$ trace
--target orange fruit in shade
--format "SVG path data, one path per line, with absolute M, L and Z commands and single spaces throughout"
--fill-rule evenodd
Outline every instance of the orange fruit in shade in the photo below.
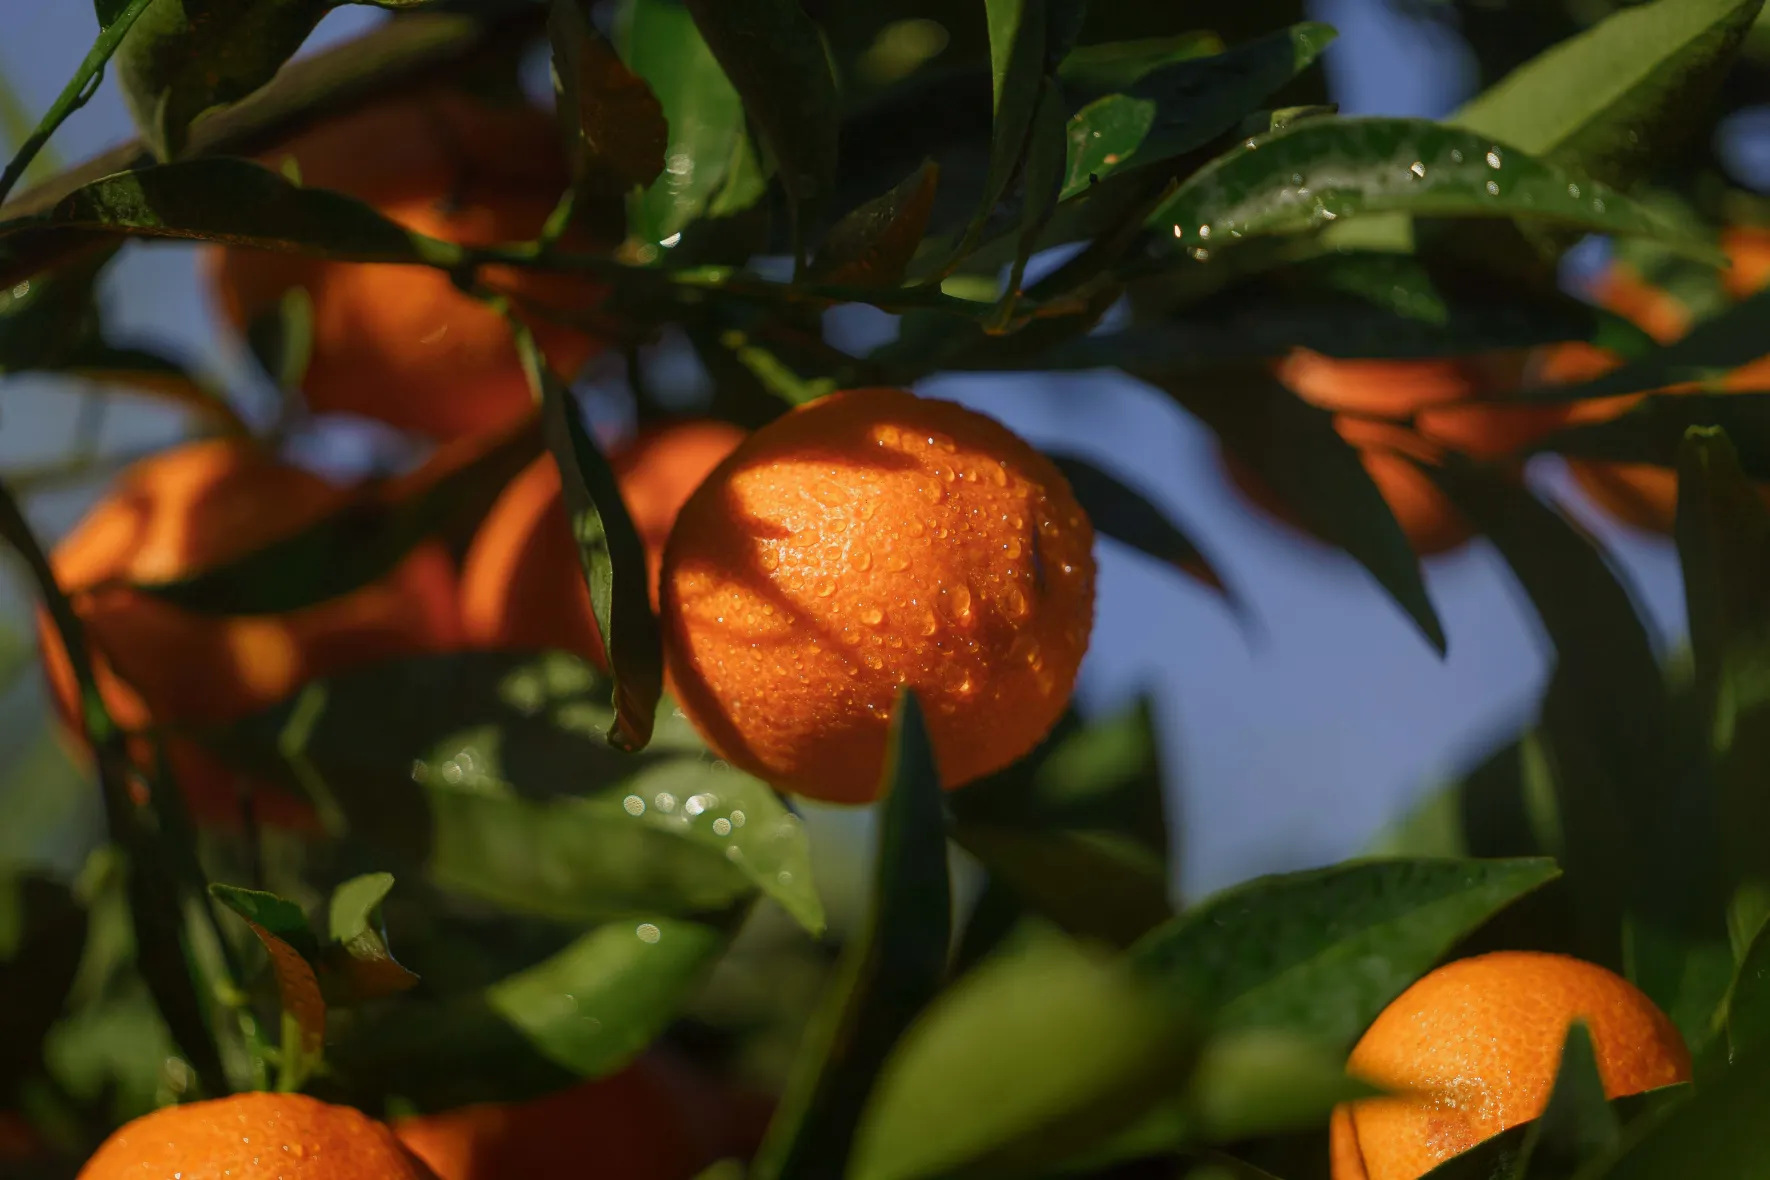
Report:
M 900 688 L 913 689 L 922 703 L 945 787 L 955 787 L 1009 764 L 1030 749 L 1059 717 L 1070 695 L 1092 624 L 1095 574 L 1092 525 L 1061 474 L 1050 462 L 995 420 L 960 406 L 885 388 L 840 392 L 801 406 L 752 434 L 703 482 L 682 510 L 666 548 L 661 581 L 661 614 L 672 694 L 709 744 L 733 764 L 783 788 L 836 803 L 870 801 L 879 790 L 890 713 Z
M 343 1180 L 437 1180 L 429 1168 L 403 1147 L 388 1127 L 354 1109 L 327 1104 L 303 1095 L 255 1092 L 163 1108 L 124 1125 L 99 1147 L 78 1174 L 79 1180 Z
M 543 456 L 512 481 L 482 523 L 464 560 L 461 583 L 461 608 L 465 637 L 471 644 L 493 648 L 567 650 L 602 666 L 606 659 L 563 502 L 557 464 Z M 646 551 L 654 601 L 664 545 L 679 510 L 704 477 L 744 439 L 744 431 L 726 422 L 703 420 L 672 424 L 645 432 L 611 459 L 624 502 Z
M 504 317 L 456 287 L 448 274 L 430 267 L 336 262 L 240 248 L 210 248 L 204 257 L 210 285 L 225 318 L 240 332 L 277 306 L 290 289 L 305 288 L 313 303 L 312 350 L 302 387 L 307 405 L 316 412 L 345 412 L 379 419 L 404 430 L 443 440 L 512 424 L 532 408 L 532 396 Z M 352 112 L 303 132 L 261 158 L 271 168 L 292 156 L 304 184 L 357 196 L 410 230 L 469 246 L 534 239 L 569 182 L 552 116 L 524 104 L 488 105 L 446 88 L 433 87 Z M 595 338 L 540 313 L 542 307 L 566 316 L 595 309 L 603 291 L 580 277 L 485 267 L 479 276 L 488 286 L 511 294 L 555 370 L 570 377 L 601 347 Z
M 1743 299 L 1770 284 L 1770 228 L 1757 226 L 1730 226 L 1722 232 L 1720 245 L 1732 265 L 1722 276 L 1728 292 L 1734 299 Z
M 1587 1022 L 1606 1095 L 1615 1098 L 1690 1079 L 1691 1057 L 1675 1025 L 1633 984 L 1601 967 L 1562 955 L 1531 952 L 1499 952 L 1448 963 L 1416 982 L 1385 1009 L 1352 1051 L 1347 1069 L 1363 1079 L 1407 1095 L 1366 1100 L 1336 1109 L 1330 1129 L 1333 1180 L 1415 1180 L 1445 1160 L 1542 1112 L 1553 1085 L 1568 1028 L 1576 1019 Z
M 700 1075 L 652 1053 L 612 1077 L 586 1082 L 552 1095 L 528 1102 L 478 1104 L 443 1113 L 396 1120 L 392 1129 L 409 1150 L 426 1162 L 441 1180 L 497 1180 L 582 1175 L 605 1176 L 622 1180 L 690 1180 L 722 1158 L 748 1158 L 759 1144 L 771 1105 L 762 1099 L 727 1093 Z
M 133 465 L 53 551 L 50 563 L 85 626 L 101 696 L 114 719 L 125 730 L 226 724 L 272 705 L 309 680 L 378 659 L 452 646 L 458 634 L 454 569 L 440 545 L 421 546 L 383 580 L 344 596 L 285 615 L 226 617 L 194 613 L 123 585 L 175 579 L 233 559 L 300 530 L 349 502 L 352 493 L 284 462 L 251 440 L 213 440 L 179 446 Z M 235 776 L 192 741 L 173 737 L 166 744 L 172 769 L 197 819 L 225 825 L 239 821 L 240 805 Z M 45 614 L 38 622 L 46 676 L 65 721 L 79 733 L 78 693 L 70 661 Z M 308 805 L 276 790 L 256 793 L 257 817 L 265 823 L 304 827 L 314 819 Z M 151 748 L 144 739 L 131 742 L 144 767 L 152 765 Z

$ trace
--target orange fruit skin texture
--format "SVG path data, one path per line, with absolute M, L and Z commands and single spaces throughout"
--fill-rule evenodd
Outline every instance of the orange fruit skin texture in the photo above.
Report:
M 351 493 L 278 459 L 251 441 L 211 440 L 173 448 L 133 465 L 51 554 L 51 565 L 85 625 L 101 696 L 116 722 L 127 731 L 159 726 L 223 724 L 259 711 L 291 694 L 304 682 L 377 659 L 453 646 L 458 635 L 454 569 L 440 545 L 421 546 L 383 580 L 345 596 L 280 616 L 226 617 L 197 614 L 108 582 L 171 580 L 235 558 L 306 526 L 346 503 Z M 239 823 L 240 807 L 233 774 L 193 742 L 175 738 L 166 743 L 172 769 L 197 820 L 225 826 Z M 45 613 L 39 615 L 39 630 L 46 677 L 65 722 L 79 734 L 78 694 L 70 661 Z M 260 822 L 300 828 L 315 822 L 311 808 L 279 790 L 255 795 Z M 147 742 L 136 742 L 134 751 L 144 766 L 153 764 Z
M 306 288 L 313 302 L 313 344 L 302 392 L 314 412 L 346 412 L 379 419 L 403 430 L 443 440 L 513 424 L 532 408 L 532 396 L 507 325 L 499 314 L 457 288 L 446 273 L 429 267 L 334 262 L 241 248 L 210 248 L 204 256 L 210 287 L 226 319 L 241 332 L 295 287 Z M 338 190 L 374 205 L 386 216 L 411 230 L 469 246 L 534 239 L 569 181 L 552 117 L 527 105 L 488 106 L 448 89 L 434 88 L 375 105 L 316 126 L 260 159 L 274 169 L 293 156 L 304 185 Z M 603 290 L 577 276 L 537 274 L 486 266 L 480 276 L 490 286 L 562 312 L 583 312 L 601 303 Z M 601 346 L 595 338 L 534 314 L 527 321 L 555 371 L 571 377 Z
M 564 649 L 604 667 L 606 659 L 564 507 L 557 465 L 544 456 L 512 481 L 481 525 L 462 565 L 461 604 L 464 635 L 468 643 L 494 649 Z M 680 509 L 700 482 L 744 439 L 745 431 L 727 423 L 709 420 L 672 424 L 645 433 L 611 459 L 623 499 L 646 551 L 654 605 L 665 542 Z
M 443 1113 L 395 1121 L 392 1128 L 404 1145 L 433 1169 L 440 1180 L 508 1180 L 593 1174 L 626 1180 L 691 1180 L 712 1164 L 725 1157 L 749 1158 L 759 1143 L 769 1113 L 766 1102 L 724 1094 L 706 1080 L 655 1056 L 642 1058 L 617 1075 L 584 1083 L 537 1100 L 514 1104 L 478 1104 Z
M 922 703 L 945 787 L 952 788 L 1007 765 L 1035 745 L 1064 709 L 1089 640 L 1095 585 L 1092 526 L 1058 469 L 998 422 L 962 407 L 894 390 L 870 389 L 833 394 L 798 408 L 751 435 L 703 482 L 682 510 L 665 551 L 661 609 L 671 692 L 710 745 L 733 764 L 772 783 L 817 799 L 853 803 L 871 800 L 879 791 L 891 710 L 900 687 L 913 689 Z
M 1568 1027 L 1577 1018 L 1588 1023 L 1606 1096 L 1615 1098 L 1690 1079 L 1691 1057 L 1676 1027 L 1631 983 L 1601 967 L 1565 956 L 1531 952 L 1499 952 L 1448 963 L 1415 983 L 1385 1009 L 1351 1052 L 1349 1072 L 1390 1089 L 1412 1091 L 1411 1096 L 1371 1099 L 1338 1108 L 1329 1129 L 1333 1180 L 1415 1180 L 1446 1159 L 1541 1113 L 1552 1089 Z
M 403 1147 L 389 1128 L 352 1108 L 330 1105 L 302 1095 L 255 1092 L 160 1109 L 122 1127 L 100 1146 L 78 1174 L 79 1180 L 238 1180 L 437 1180 L 429 1168 Z
M 1613 517 L 1642 530 L 1669 534 L 1676 524 L 1677 472 L 1655 465 L 1569 459 L 1569 471 L 1582 490 Z M 1671 296 L 1637 276 L 1631 268 L 1614 264 L 1600 279 L 1593 294 L 1599 304 L 1630 319 L 1663 344 L 1681 337 L 1691 325 L 1689 312 Z M 1721 245 L 1733 266 L 1722 275 L 1728 294 L 1737 300 L 1750 296 L 1770 282 L 1770 231 L 1754 227 L 1731 227 L 1722 234 Z M 1588 381 L 1622 365 L 1621 358 L 1584 345 L 1564 345 L 1539 360 L 1537 380 L 1544 383 Z M 1770 389 L 1770 360 L 1768 356 L 1728 373 L 1719 384 L 1722 390 Z M 1583 406 L 1588 421 L 1625 412 L 1640 400 L 1636 394 Z M 1692 382 L 1665 388 L 1662 393 L 1692 392 L 1702 387 Z

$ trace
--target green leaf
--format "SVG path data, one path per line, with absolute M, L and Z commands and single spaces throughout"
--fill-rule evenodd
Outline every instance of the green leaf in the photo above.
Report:
M 1762 8 L 1762 0 L 1660 0 L 1620 9 L 1578 35 L 1556 44 L 1506 76 L 1451 115 L 1447 122 L 1513 144 L 1526 152 L 1619 186 L 1639 178 L 1654 161 L 1664 159 L 1696 124 L 1692 114 L 1706 110 L 1745 35 Z
M 1554 1085 L 1543 1113 L 1530 1123 L 1520 1156 L 1519 1175 L 1545 1177 L 1570 1173 L 1580 1164 L 1615 1147 L 1621 1134 L 1619 1112 L 1607 1102 L 1589 1026 L 1582 1018 L 1569 1025 Z
M 1559 875 L 1552 861 L 1532 859 L 1478 861 L 1425 859 L 1355 862 L 1324 869 L 1258 879 L 1213 897 L 1147 936 L 1131 953 L 1134 962 L 1168 988 L 1215 1012 L 1219 1027 L 1277 1029 L 1311 1037 L 1328 1046 L 1347 1046 L 1394 997 L 1437 962 L 1451 947 L 1501 909 Z
M 96 319 L 95 286 L 99 272 L 115 251 L 108 244 L 89 251 L 88 258 L 0 288 L 0 373 L 56 368 L 90 333 Z
M 1237 147 L 1194 173 L 1146 222 L 1164 244 L 1208 257 L 1249 238 L 1314 230 L 1338 219 L 1386 213 L 1483 218 L 1515 217 L 1601 232 L 1656 237 L 1699 258 L 1721 259 L 1713 244 L 1665 221 L 1631 199 L 1583 175 L 1534 158 L 1503 141 L 1423 120 L 1390 118 L 1308 119 Z
M 1734 1060 L 1763 1055 L 1763 1049 L 1770 1044 L 1770 923 L 1760 926 L 1743 954 L 1729 992 L 1726 1014 L 1727 1038 Z
M 49 229 L 59 232 L 78 230 L 102 234 L 202 240 L 344 260 L 450 266 L 462 261 L 463 248 L 406 230 L 363 203 L 331 191 L 298 187 L 279 173 L 241 158 L 209 157 L 121 172 L 82 185 L 45 212 L 0 222 L 0 242 Z
M 532 419 L 491 442 L 479 437 L 442 454 L 418 471 L 367 490 L 304 529 L 227 562 L 166 581 L 134 584 L 136 589 L 186 610 L 231 616 L 284 614 L 346 595 L 375 582 L 394 570 L 418 544 L 441 534 L 461 536 L 478 524 L 509 482 L 541 453 L 541 431 Z
M 244 434 L 248 429 L 218 387 L 207 377 L 194 373 L 179 361 L 151 349 L 108 345 L 102 338 L 89 337 L 61 357 L 57 369 L 67 375 L 111 387 L 125 387 L 130 393 L 148 396 L 199 414 L 221 429 L 231 433 Z
M 684 0 L 702 36 L 737 91 L 781 179 L 793 217 L 796 252 L 803 266 L 804 236 L 813 217 L 808 207 L 826 198 L 835 184 L 841 107 L 829 61 L 818 28 L 796 0 Z
M 180 155 L 193 122 L 210 109 L 239 101 L 266 83 L 306 39 L 330 6 L 323 0 L 155 0 L 125 36 L 115 55 L 120 88 L 143 140 L 160 161 Z
M 8 999 L 0 1011 L 0 1089 L 6 1089 L 40 1068 L 44 1040 L 62 1013 L 83 958 L 89 927 L 87 912 L 67 887 L 36 873 L 0 872 L 0 990 Z
M 531 384 L 541 403 L 541 423 L 546 444 L 559 469 L 564 503 L 589 592 L 594 617 L 608 656 L 615 714 L 607 734 L 611 744 L 629 753 L 643 749 L 650 740 L 663 679 L 660 629 L 651 605 L 645 552 L 620 493 L 614 473 L 583 422 L 581 407 L 566 385 L 551 371 L 531 332 L 513 321 L 519 351 Z
M 590 665 L 565 653 L 456 652 L 368 667 L 313 683 L 293 698 L 214 737 L 218 750 L 248 768 L 315 791 L 369 844 L 453 890 L 565 921 L 591 922 L 634 911 L 688 914 L 728 907 L 760 887 L 812 932 L 822 932 L 823 919 L 803 830 L 764 783 L 709 762 L 686 723 L 668 722 L 647 754 L 637 759 L 610 750 L 599 735 L 610 720 L 606 683 Z
M 651 185 L 664 170 L 669 131 L 662 107 L 644 80 L 630 70 L 592 24 L 585 0 L 550 0 L 548 28 L 552 48 L 554 80 L 562 111 L 572 126 L 570 156 L 583 184 L 585 168 L 593 166 L 613 175 L 622 187 Z
M 745 138 L 744 110 L 737 93 L 685 6 L 666 0 L 627 0 L 622 12 L 617 43 L 628 68 L 647 83 L 661 105 L 670 138 L 665 152 L 666 172 L 629 206 L 630 233 L 655 254 L 657 244 L 680 233 L 703 213 L 726 179 Z M 678 172 L 667 171 L 672 160 L 684 166 Z
M 1160 762 L 1152 702 L 1142 698 L 1122 712 L 1091 723 L 1063 722 L 1034 752 L 1011 767 L 949 794 L 954 839 L 988 868 L 993 881 L 1008 885 L 1020 900 L 1073 935 L 1126 946 L 1171 917 L 1172 868 Z
M 214 898 L 243 918 L 268 954 L 277 985 L 283 1013 L 284 1034 L 280 1078 L 281 1089 L 296 1090 L 316 1070 L 324 1052 L 327 1010 L 314 965 L 320 951 L 318 942 L 301 908 L 275 894 L 212 883 L 208 890 Z
M 1069 119 L 1066 128 L 1068 146 L 1063 184 L 1059 197 L 1065 200 L 1077 195 L 1121 167 L 1131 163 L 1139 146 L 1155 123 L 1157 108 L 1154 102 L 1121 94 L 1109 94 L 1082 108 Z
M 1410 616 L 1435 649 L 1445 652 L 1445 635 L 1425 586 L 1419 560 L 1358 453 L 1335 429 L 1332 414 L 1301 400 L 1265 371 L 1223 371 L 1194 379 L 1178 380 L 1135 371 L 1203 420 L 1313 534 L 1341 548 L 1362 565 Z
M 1759 1056 L 1728 1069 L 1694 1094 L 1670 1099 L 1663 1113 L 1631 1124 L 1618 1148 L 1576 1172 L 1574 1180 L 1638 1180 L 1687 1174 L 1746 1180 L 1770 1170 L 1770 1121 L 1763 1118 L 1764 1094 L 1770 1090 L 1770 1056 Z
M 822 241 L 808 268 L 807 277 L 817 283 L 863 287 L 889 287 L 899 285 L 925 234 L 938 184 L 939 166 L 929 159 L 916 172 L 885 194 L 858 207 L 838 221 Z
M 328 910 L 331 943 L 323 950 L 318 963 L 323 991 L 332 1005 L 351 1004 L 407 990 L 418 982 L 418 977 L 395 960 L 387 946 L 386 933 L 380 917 L 380 905 L 395 883 L 392 874 L 382 872 L 362 875 L 343 882 L 333 893 Z
M 951 899 L 940 778 L 919 701 L 907 691 L 899 695 L 893 711 L 890 756 L 885 776 L 873 894 L 864 928 L 847 946 L 820 1008 L 807 1029 L 784 1092 L 752 1168 L 754 1180 L 806 1180 L 846 1174 L 857 1127 L 880 1070 L 894 1046 L 940 988 L 946 969 L 951 937 Z
M 263 371 L 271 377 L 285 397 L 299 396 L 312 358 L 314 326 L 314 309 L 311 294 L 305 287 L 296 286 L 286 290 L 275 305 L 252 319 L 245 329 L 246 343 Z
M 1189 575 L 1219 592 L 1227 593 L 1226 585 L 1212 564 L 1177 524 L 1142 492 L 1121 482 L 1115 475 L 1075 455 L 1046 452 L 1062 473 L 1098 532 Z
M 946 1175 L 1015 1175 L 1086 1151 L 1186 1084 L 1196 1054 L 1186 1021 L 1120 962 L 1082 949 L 1058 935 L 1030 938 L 975 969 L 932 1004 L 885 1064 L 858 1134 L 847 1175 L 854 1180 L 905 1180 Z
M 1067 144 L 1065 117 L 1066 108 L 1060 84 L 1050 77 L 1043 78 L 1029 128 L 1020 180 L 1019 241 L 1002 300 L 989 325 L 993 330 L 1012 327 L 1014 308 L 1024 293 L 1022 287 L 1028 261 L 1038 247 L 1039 237 L 1054 210 L 1064 184 Z
M 1153 71 L 1178 62 L 1212 55 L 1223 52 L 1223 42 L 1216 33 L 1200 31 L 1131 41 L 1105 42 L 1074 48 L 1062 60 L 1056 73 L 1068 93 L 1089 101 L 1130 87 Z

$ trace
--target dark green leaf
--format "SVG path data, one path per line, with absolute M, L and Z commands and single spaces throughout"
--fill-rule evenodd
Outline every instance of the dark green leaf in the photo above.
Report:
M 115 55 L 121 91 L 144 141 L 159 160 L 169 160 L 181 154 L 192 123 L 209 109 L 239 101 L 266 83 L 306 39 L 330 6 L 325 0 L 155 0 L 125 36 Z
M 58 368 L 63 358 L 71 354 L 90 333 L 96 319 L 95 286 L 99 271 L 115 252 L 109 245 L 92 250 L 85 260 L 0 288 L 0 373 Z
M 1534 449 L 1578 457 L 1639 463 L 1675 468 L 1684 438 L 1692 428 L 1717 428 L 1724 431 L 1735 447 L 1740 467 L 1753 479 L 1770 479 L 1770 392 L 1758 393 L 1698 393 L 1646 395 L 1632 409 L 1608 420 L 1571 427 L 1544 438 Z
M 1079 47 L 1065 55 L 1056 73 L 1066 92 L 1089 101 L 1130 87 L 1153 71 L 1178 62 L 1223 52 L 1223 42 L 1214 32 L 1190 32 L 1133 41 L 1106 42 Z
M 665 156 L 667 170 L 674 160 L 682 170 L 661 175 L 629 208 L 630 232 L 654 258 L 658 244 L 678 234 L 702 214 L 725 181 L 746 137 L 743 107 L 734 88 L 686 8 L 672 0 L 627 0 L 617 41 L 628 68 L 646 82 L 660 103 L 670 134 Z
M 855 209 L 840 220 L 825 237 L 809 267 L 807 277 L 818 283 L 863 287 L 900 285 L 909 263 L 923 239 L 937 189 L 940 168 L 930 159 L 891 191 Z
M 137 589 L 187 610 L 233 616 L 282 614 L 343 596 L 381 579 L 399 565 L 419 543 L 442 534 L 459 535 L 474 527 L 512 479 L 541 453 L 541 431 L 532 419 L 490 443 L 478 437 L 444 451 L 419 471 L 365 492 L 304 529 L 235 559 L 170 581 L 136 584 Z
M 1218 895 L 1147 936 L 1132 953 L 1133 961 L 1171 989 L 1216 1012 L 1221 1027 L 1279 1029 L 1310 1037 L 1330 1046 L 1347 1046 L 1393 998 L 1470 932 L 1502 908 L 1554 878 L 1559 871 L 1546 859 L 1471 861 L 1424 859 L 1365 862 L 1260 879 Z
M 0 874 L 0 991 L 8 1000 L 0 1009 L 0 1093 L 10 1093 L 14 1083 L 39 1069 L 44 1038 L 61 1015 L 82 960 L 88 933 L 87 911 L 65 886 L 37 874 L 16 874 L 10 871 Z
M 864 930 L 847 945 L 823 1004 L 806 1032 L 786 1088 L 751 1172 L 755 1180 L 813 1180 L 846 1174 L 857 1126 L 881 1068 L 900 1038 L 942 986 L 950 946 L 951 903 L 945 825 L 939 773 L 919 702 L 907 690 L 897 698 L 892 723 L 891 754 L 885 776 L 873 895 Z
M 1584 1020 L 1575 1020 L 1568 1029 L 1553 1088 L 1542 1114 L 1530 1123 L 1520 1157 L 1519 1176 L 1546 1178 L 1571 1173 L 1579 1164 L 1615 1147 L 1621 1131 L 1618 1113 L 1607 1101 L 1589 1026 Z
M 1758 1056 L 1770 1042 L 1770 923 L 1759 927 L 1742 957 L 1730 989 L 1727 1006 L 1727 1037 L 1733 1057 Z
M 1423 120 L 1387 118 L 1309 119 L 1236 147 L 1193 175 L 1147 221 L 1161 243 L 1208 257 L 1245 239 L 1317 229 L 1337 219 L 1384 213 L 1483 218 L 1518 217 L 1595 231 L 1656 237 L 1697 257 L 1720 259 L 1714 245 L 1664 221 L 1640 204 L 1587 177 L 1534 158 L 1502 141 Z
M 315 1068 L 324 1051 L 327 1011 L 314 965 L 319 953 L 319 943 L 299 906 L 271 893 L 212 883 L 209 894 L 244 919 L 269 955 L 283 1012 L 284 1032 L 280 1084 L 295 1090 Z
M 57 368 L 68 375 L 159 399 L 200 414 L 228 432 L 244 434 L 247 429 L 225 397 L 209 380 L 190 371 L 180 362 L 150 349 L 112 346 L 97 338 L 88 338 L 61 357 Z
M 1141 700 L 1122 713 L 1090 724 L 1062 724 L 1038 749 L 1012 767 L 950 794 L 955 839 L 1021 900 L 1071 934 L 1125 946 L 1171 917 L 1172 880 L 1162 775 L 1151 701 Z
M 1065 175 L 1059 198 L 1066 199 L 1075 196 L 1121 167 L 1133 162 L 1136 151 L 1155 123 L 1156 103 L 1122 94 L 1109 94 L 1084 107 L 1069 119 L 1066 130 L 1068 144 Z
M 553 51 L 554 78 L 564 116 L 575 121 L 575 134 L 570 136 L 577 171 L 592 164 L 610 173 L 625 187 L 651 185 L 664 169 L 669 132 L 661 105 L 643 79 L 631 72 L 590 21 L 589 5 L 580 0 L 551 0 L 548 25 Z
M 734 85 L 777 170 L 794 214 L 795 237 L 800 243 L 811 216 L 806 206 L 824 199 L 833 188 L 836 174 L 840 109 L 835 82 L 819 31 L 797 0 L 685 0 L 695 22 L 716 60 Z
M 329 1003 L 336 1005 L 355 1003 L 405 990 L 416 984 L 419 978 L 392 958 L 378 909 L 395 882 L 390 873 L 372 873 L 349 879 L 334 890 L 329 907 L 330 943 L 322 952 L 319 962 L 321 982 Z
M 1023 1175 L 1031 1168 L 1086 1152 L 1185 1085 L 1196 1053 L 1186 1021 L 1119 961 L 1085 951 L 1061 936 L 1048 934 L 1025 939 L 974 970 L 935 1002 L 886 1062 L 861 1126 L 847 1175 L 855 1180 L 904 1180 L 947 1175 Z
M 246 342 L 260 366 L 286 396 L 294 395 L 302 388 L 312 357 L 314 323 L 313 299 L 305 287 L 296 286 L 287 290 L 274 306 L 253 319 L 246 327 Z
M 547 446 L 559 468 L 565 508 L 577 546 L 599 634 L 603 637 L 612 676 L 615 714 L 607 734 L 610 742 L 629 753 L 643 749 L 650 740 L 662 684 L 662 656 L 659 626 L 651 605 L 645 553 L 607 460 L 584 425 L 581 407 L 566 385 L 553 373 L 530 332 L 513 324 L 525 369 L 541 403 L 541 422 Z
M 1668 1096 L 1663 1112 L 1635 1122 L 1628 1128 L 1618 1149 L 1580 1169 L 1575 1180 L 1645 1180 L 1689 1174 L 1717 1180 L 1749 1180 L 1770 1172 L 1770 1120 L 1764 1119 L 1764 1095 L 1770 1091 L 1770 1054 L 1746 1061 L 1718 1075 L 1713 1082 L 1691 1095 Z
M 1764 0 L 1660 0 L 1617 10 L 1581 34 L 1552 46 L 1471 100 L 1449 118 L 1450 123 L 1515 145 L 1524 151 L 1613 184 L 1630 184 L 1657 160 L 1663 160 L 1697 121 L 1691 115 L 1706 110 Z
M 1071 454 L 1047 453 L 1065 477 L 1096 528 L 1102 534 L 1184 572 L 1224 594 L 1227 587 L 1215 568 L 1178 525 L 1138 490 L 1128 486 L 1106 470 Z
M 763 783 L 707 761 L 686 723 L 667 721 L 651 750 L 639 760 L 612 751 L 598 737 L 610 719 L 606 682 L 587 663 L 566 654 L 458 652 L 370 667 L 315 683 L 291 700 L 218 736 L 219 748 L 243 765 L 319 792 L 363 840 L 452 889 L 565 921 L 596 921 L 636 910 L 682 915 L 727 907 L 760 887 L 815 933 L 824 924 L 802 828 Z
M 1341 548 L 1360 563 L 1411 617 L 1434 648 L 1443 654 L 1446 638 L 1423 581 L 1418 558 L 1359 455 L 1335 430 L 1332 414 L 1299 399 L 1266 371 L 1235 371 L 1188 380 L 1162 379 L 1138 372 L 1212 427 L 1232 453 L 1249 467 L 1314 535 Z
M 279 251 L 368 262 L 454 264 L 463 258 L 461 247 L 416 234 L 387 219 L 363 203 L 328 190 L 301 188 L 276 172 L 241 158 L 211 157 L 121 172 L 83 185 L 43 213 L 0 222 L 0 239 L 17 238 L 48 228 L 60 233 L 78 230 L 104 234 L 206 240 Z
M 1056 206 L 1064 182 L 1067 141 L 1065 129 L 1065 106 L 1060 85 L 1051 77 L 1043 79 L 1028 133 L 1020 185 L 1019 242 L 1002 299 L 988 325 L 989 330 L 1006 330 L 1014 326 L 1014 311 L 1021 297 L 1026 266 L 1037 247 L 1041 233 Z

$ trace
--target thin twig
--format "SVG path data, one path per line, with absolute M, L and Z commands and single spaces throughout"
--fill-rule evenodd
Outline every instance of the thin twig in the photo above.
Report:
M 35 157 L 65 120 L 89 100 L 101 81 L 104 67 L 138 18 L 155 0 L 131 0 L 127 7 L 98 36 L 77 70 L 32 133 L 19 148 L 0 177 L 0 204 L 4 202 Z

